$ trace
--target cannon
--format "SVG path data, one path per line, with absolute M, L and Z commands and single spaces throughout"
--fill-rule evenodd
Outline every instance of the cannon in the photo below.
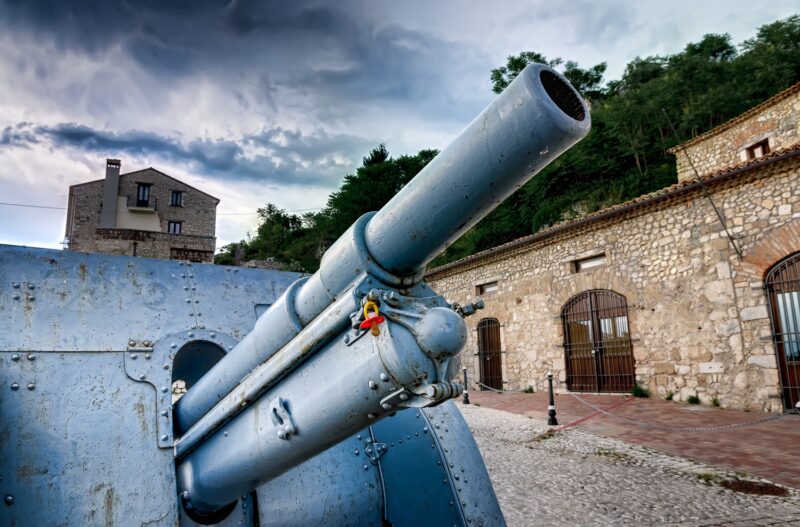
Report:
M 364 215 L 326 251 L 314 275 L 0 245 L 0 484 L 2 525 L 418 525 L 504 525 L 504 520 L 479 451 L 453 400 L 465 388 L 456 382 L 457 358 L 468 337 L 464 317 L 473 314 L 480 304 L 452 305 L 422 281 L 426 264 L 540 170 L 588 133 L 591 121 L 584 102 L 567 81 L 551 68 L 532 64 L 380 211 Z M 186 386 L 186 393 L 177 399 L 173 386 Z

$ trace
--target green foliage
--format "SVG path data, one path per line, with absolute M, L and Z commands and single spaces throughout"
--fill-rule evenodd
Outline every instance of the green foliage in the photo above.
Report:
M 760 27 L 756 36 L 735 47 L 728 35 L 706 34 L 699 42 L 687 44 L 683 51 L 669 56 L 637 57 L 628 64 L 621 78 L 601 86 L 604 64 L 583 70 L 575 64 L 528 51 L 508 58 L 507 64 L 491 71 L 492 90 L 499 92 L 530 62 L 542 62 L 556 67 L 567 66 L 561 70 L 591 102 L 592 131 L 586 138 L 551 164 L 430 264 L 437 266 L 541 230 L 548 227 L 666 187 L 677 181 L 674 158 L 667 150 L 732 118 L 800 80 L 800 15 Z
M 634 397 L 645 398 L 650 398 L 650 393 L 649 389 L 638 384 L 634 384 L 631 393 Z
M 692 395 L 688 397 L 687 398 L 687 403 L 695 405 L 700 404 L 700 398 L 696 395 Z
M 583 141 L 562 155 L 430 263 L 431 267 L 444 264 L 578 217 L 676 183 L 675 159 L 666 150 L 726 121 L 800 80 L 800 16 L 794 16 L 760 27 L 756 35 L 736 48 L 728 34 L 709 34 L 673 55 L 637 57 L 627 65 L 621 78 L 603 84 L 605 62 L 583 69 L 576 63 L 528 51 L 509 57 L 505 65 L 491 71 L 492 90 L 500 93 L 530 62 L 543 62 L 561 71 L 591 103 L 592 131 Z M 254 237 L 243 243 L 246 259 L 272 257 L 287 263 L 292 270 L 316 271 L 323 251 L 363 213 L 379 209 L 437 154 L 435 150 L 422 150 L 416 155 L 391 158 L 384 144 L 370 151 L 354 174 L 347 175 L 338 191 L 331 194 L 323 211 L 298 217 L 268 205 L 261 216 L 262 223 Z M 233 263 L 233 247 L 228 245 L 216 259 L 217 263 Z
M 492 83 L 492 88 L 495 93 L 501 93 L 520 72 L 530 63 L 541 63 L 560 70 L 563 75 L 572 83 L 574 87 L 586 97 L 592 99 L 602 95 L 601 82 L 607 66 L 605 62 L 596 65 L 588 69 L 582 69 L 575 61 L 568 61 L 564 62 L 561 58 L 549 59 L 540 53 L 527 51 L 515 56 L 508 56 L 506 65 L 491 70 L 490 76 Z
M 524 393 L 534 393 L 534 389 L 532 385 L 528 385 L 524 390 Z
M 670 401 L 672 401 L 674 397 L 674 392 L 670 391 L 668 391 L 665 397 L 665 400 Z
M 714 396 L 711 401 L 712 406 L 717 407 L 721 407 L 721 403 L 718 397 L 716 396 Z

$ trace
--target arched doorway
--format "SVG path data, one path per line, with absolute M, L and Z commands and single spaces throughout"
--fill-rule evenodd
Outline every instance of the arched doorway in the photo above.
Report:
M 765 283 L 768 294 L 774 342 L 776 347 L 777 365 L 780 371 L 782 398 L 786 409 L 793 409 L 800 399 L 800 253 L 796 253 L 776 263 L 767 273 Z
M 562 310 L 565 356 L 568 389 L 574 391 L 601 392 L 630 392 L 635 382 L 635 367 L 629 328 L 627 304 L 625 297 L 609 290 L 592 290 L 578 294 L 567 301 Z
M 498 390 L 503 389 L 500 330 L 500 324 L 497 319 L 491 318 L 484 318 L 478 324 L 477 329 L 478 351 L 480 378 L 483 390 L 486 387 Z

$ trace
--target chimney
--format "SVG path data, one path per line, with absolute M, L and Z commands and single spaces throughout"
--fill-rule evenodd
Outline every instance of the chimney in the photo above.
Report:
M 117 159 L 107 159 L 106 164 L 106 170 L 103 191 L 100 228 L 114 228 L 116 224 L 116 219 L 119 185 L 119 180 L 121 161 Z

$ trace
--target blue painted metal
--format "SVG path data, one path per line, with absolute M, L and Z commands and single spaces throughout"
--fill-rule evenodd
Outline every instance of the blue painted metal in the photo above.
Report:
M 547 66 L 529 65 L 469 126 L 379 212 L 363 216 L 325 253 L 318 272 L 308 279 L 282 307 L 271 309 L 258 322 L 266 328 L 296 328 L 297 322 L 306 325 L 365 273 L 389 286 L 405 289 L 420 281 L 426 263 L 492 210 L 515 190 L 588 133 L 590 126 L 589 114 L 582 100 L 566 80 Z M 280 334 L 275 332 L 235 349 L 187 394 L 177 407 L 177 418 L 182 430 L 187 430 L 254 369 L 273 355 L 294 336 L 285 330 Z
M 461 393 L 455 357 L 467 340 L 463 318 L 482 306 L 451 306 L 421 281 L 423 265 L 531 176 L 588 132 L 589 114 L 571 87 L 547 67 L 529 66 L 490 107 L 383 210 L 363 216 L 325 253 L 319 273 L 307 278 L 292 273 L 0 246 L 0 494 L 0 525 L 254 525 L 416 525 L 504 525 L 504 521 L 477 448 L 451 399 Z M 359 326 L 376 305 L 385 319 L 375 334 Z M 175 381 L 183 381 L 189 390 L 173 409 Z

